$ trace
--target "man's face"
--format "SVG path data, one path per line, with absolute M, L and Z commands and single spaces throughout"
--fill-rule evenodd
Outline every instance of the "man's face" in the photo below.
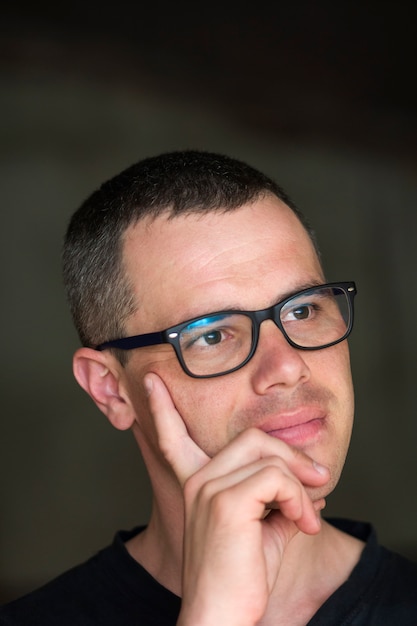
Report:
M 270 306 L 298 290 L 324 282 L 321 266 L 308 235 L 292 211 L 275 197 L 270 196 L 227 213 L 194 214 L 169 219 L 164 215 L 152 221 L 141 221 L 127 231 L 125 238 L 124 261 L 139 305 L 136 313 L 127 321 L 127 335 L 157 331 L 204 314 L 228 309 L 257 310 Z M 143 387 L 143 378 L 146 372 L 155 372 L 163 379 L 193 439 L 210 456 L 214 455 L 241 431 L 249 427 L 258 427 L 304 451 L 318 462 L 330 468 L 332 479 L 325 490 L 333 488 L 339 478 L 349 443 L 353 417 L 353 395 L 347 342 L 322 350 L 304 352 L 291 347 L 274 322 L 262 322 L 257 350 L 251 361 L 238 371 L 212 379 L 194 379 L 184 373 L 171 346 L 165 345 L 133 350 L 125 372 L 130 395 L 135 407 L 141 440 L 155 450 L 155 437 Z

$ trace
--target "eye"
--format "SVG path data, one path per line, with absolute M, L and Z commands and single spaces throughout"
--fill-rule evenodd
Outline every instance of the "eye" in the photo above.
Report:
M 225 325 L 226 316 L 219 316 L 217 317 L 200 319 L 187 326 L 181 333 L 180 341 L 183 350 L 201 350 L 221 345 L 233 334 L 233 330 L 229 325 Z
M 207 331 L 208 332 L 195 333 L 187 338 L 187 344 L 182 347 L 190 349 L 192 348 L 196 349 L 199 348 L 201 349 L 211 347 L 219 346 L 223 344 L 226 340 L 231 338 L 230 330 L 229 332 L 224 328 L 215 328 Z
M 281 318 L 283 323 L 291 323 L 301 321 L 311 321 L 315 320 L 320 312 L 321 307 L 317 303 L 311 302 L 298 303 L 294 302 L 295 303 L 288 303 L 288 307 L 287 307 L 282 311 Z
M 213 330 L 209 332 L 202 335 L 197 339 L 193 342 L 199 344 L 200 342 L 204 342 L 208 345 L 214 345 L 220 343 L 222 340 L 222 332 L 219 330 Z
M 204 355 L 211 358 L 214 356 L 225 355 L 228 350 L 231 354 L 234 350 L 242 349 L 246 350 L 251 341 L 252 335 L 252 323 L 250 318 L 239 313 L 228 314 L 224 313 L 197 319 L 186 326 L 180 333 L 180 344 L 183 354 L 187 353 L 190 357 L 192 352 L 194 359 L 198 354 L 200 358 Z
M 292 309 L 291 314 L 292 312 L 292 314 L 296 320 L 308 319 L 313 313 L 313 307 L 310 305 L 301 305 L 296 308 Z

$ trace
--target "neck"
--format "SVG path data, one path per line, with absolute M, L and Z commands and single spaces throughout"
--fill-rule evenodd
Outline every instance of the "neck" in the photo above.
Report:
M 323 522 L 322 529 L 318 535 L 310 536 L 300 533 L 291 541 L 286 550 L 279 575 L 271 595 L 267 611 L 259 624 L 266 625 L 279 623 L 295 625 L 306 624 L 322 605 L 348 577 L 359 559 L 363 547 L 363 543 Z M 178 507 L 169 507 L 165 501 L 162 513 L 159 504 L 155 501 L 150 522 L 146 530 L 128 542 L 127 547 L 129 552 L 157 581 L 176 595 L 181 596 L 182 547 L 183 519 L 178 520 Z
M 300 533 L 296 535 L 287 547 L 276 584 L 271 594 L 270 600 L 267 611 L 259 624 L 265 626 L 278 623 L 287 624 L 294 626 L 306 624 L 330 596 L 344 583 L 359 560 L 364 544 L 360 541 L 338 530 L 323 520 L 321 532 L 317 535 L 311 536 Z
M 182 493 L 178 493 L 175 485 L 168 496 L 161 501 L 154 497 L 151 516 L 147 528 L 127 542 L 126 546 L 131 556 L 143 566 L 157 581 L 176 595 L 181 596 L 181 588 L 183 548 L 183 530 L 184 524 L 182 508 L 177 506 L 182 500 Z

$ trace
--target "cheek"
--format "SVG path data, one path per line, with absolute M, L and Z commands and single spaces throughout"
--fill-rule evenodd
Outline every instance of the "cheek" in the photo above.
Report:
M 125 368 L 126 376 L 127 392 L 136 414 L 137 425 L 139 429 L 148 433 L 153 430 L 153 419 L 150 414 L 147 394 L 143 382 L 145 375 L 150 372 L 157 373 L 164 381 L 166 378 L 164 371 L 175 370 L 177 362 L 175 355 L 169 348 L 165 350 L 163 346 L 160 350 L 142 349 L 132 353 L 132 355 Z
M 339 454 L 344 460 L 350 441 L 354 416 L 354 393 L 350 365 L 349 351 L 346 344 L 339 344 L 334 351 L 334 358 L 330 359 L 328 371 L 326 378 L 327 386 L 333 394 L 335 399 L 333 426 L 335 433 L 335 447 L 339 449 Z
M 351 412 L 350 413 L 350 421 L 353 422 L 354 404 L 354 395 L 353 382 L 351 372 L 349 352 L 346 347 L 345 353 L 345 357 L 342 362 L 342 370 L 341 375 L 343 379 L 345 385 L 346 393 L 346 399 L 345 399 L 347 411 Z
M 320 453 L 320 458 L 315 459 L 328 465 L 331 471 L 332 481 L 326 486 L 331 492 L 339 479 L 346 457 L 350 441 L 354 412 L 354 396 L 350 365 L 349 351 L 346 342 L 323 351 L 321 360 L 316 362 L 313 369 L 320 377 L 319 383 L 330 391 L 333 397 L 330 416 L 328 438 Z
M 174 401 L 177 409 L 182 417 L 193 440 L 210 456 L 216 454 L 230 439 L 229 426 L 234 409 L 235 397 L 226 383 L 226 379 L 217 378 L 211 379 L 193 379 L 183 374 L 180 380 L 178 375 L 171 380 L 161 373 Z
M 318 355 L 319 361 L 310 370 L 320 377 L 320 383 L 329 388 L 340 402 L 348 408 L 349 404 L 353 406 L 353 386 L 351 372 L 349 350 L 346 341 L 333 347 L 326 349 L 321 352 L 311 353 Z
M 239 402 L 236 391 L 242 387 L 233 374 L 229 376 L 209 379 L 195 379 L 185 374 L 172 351 L 156 351 L 138 352 L 127 365 L 126 369 L 129 388 L 128 392 L 136 412 L 137 431 L 142 439 L 154 446 L 157 439 L 152 417 L 149 411 L 148 402 L 142 381 L 147 372 L 153 372 L 160 376 L 167 388 L 175 406 L 182 418 L 191 437 L 209 456 L 213 456 L 223 448 L 237 433 L 233 431 L 233 415 Z

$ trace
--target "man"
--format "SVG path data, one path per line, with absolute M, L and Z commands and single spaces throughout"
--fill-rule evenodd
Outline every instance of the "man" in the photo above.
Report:
M 276 183 L 244 163 L 216 154 L 188 151 L 162 155 L 139 162 L 103 185 L 75 213 L 68 228 L 64 253 L 64 275 L 75 323 L 83 345 L 74 355 L 74 373 L 78 382 L 117 429 L 131 429 L 145 461 L 154 492 L 152 514 L 146 528 L 117 534 L 114 544 L 87 562 L 3 610 L 0 624 L 147 624 L 214 625 L 417 624 L 417 574 L 415 565 L 379 546 L 369 526 L 348 521 L 330 522 L 320 518 L 326 499 L 339 480 L 350 440 L 354 407 L 347 341 L 353 322 L 354 283 L 326 283 L 313 233 L 299 211 Z

